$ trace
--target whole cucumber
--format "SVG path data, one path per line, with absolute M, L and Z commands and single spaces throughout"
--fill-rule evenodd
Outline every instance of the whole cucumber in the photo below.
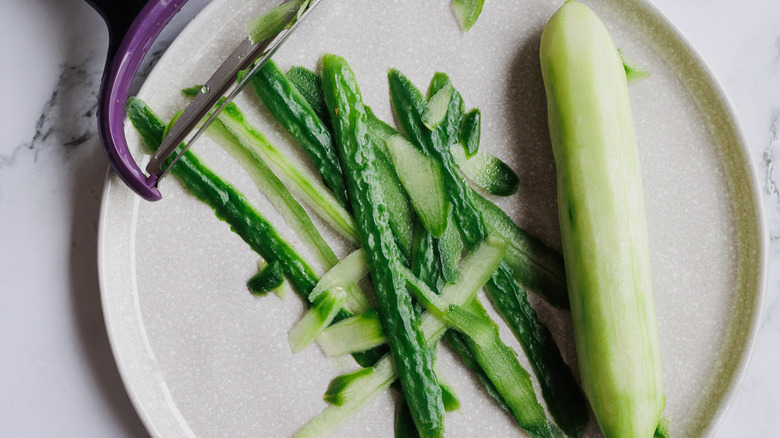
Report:
M 640 170 L 625 72 L 615 45 L 605 26 L 587 6 L 569 0 L 553 15 L 545 27 L 541 40 L 540 59 L 547 98 L 549 126 L 557 172 L 558 201 L 565 265 L 577 353 L 583 387 L 606 438 L 649 438 L 653 436 L 665 404 L 662 386 L 661 364 L 650 269 L 649 249 Z

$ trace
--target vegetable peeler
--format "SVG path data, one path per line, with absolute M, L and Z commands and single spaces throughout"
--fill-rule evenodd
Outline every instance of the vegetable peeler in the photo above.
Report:
M 251 76 L 265 64 L 301 21 L 307 16 L 320 0 L 284 0 L 273 11 L 285 11 L 279 28 L 275 28 L 261 41 L 252 41 L 250 36 L 243 40 L 209 79 L 174 124 L 143 172 L 130 152 L 124 133 L 125 106 L 131 84 L 146 53 L 163 29 L 186 2 L 186 0 L 86 0 L 105 19 L 109 33 L 109 45 L 106 64 L 98 97 L 98 132 L 110 165 L 126 185 L 145 200 L 155 201 L 161 199 L 158 183 L 186 150 L 201 134 L 216 117 L 220 110 L 232 100 L 250 80 Z M 237 81 L 238 71 L 250 70 L 243 80 Z M 222 99 L 220 107 L 213 108 Z

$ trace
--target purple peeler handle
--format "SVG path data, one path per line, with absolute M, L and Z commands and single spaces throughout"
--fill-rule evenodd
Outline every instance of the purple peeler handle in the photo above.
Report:
M 125 106 L 132 81 L 147 51 L 162 30 L 187 0 L 149 0 L 141 9 L 124 35 L 111 35 L 111 39 L 122 38 L 117 48 L 114 42 L 110 43 L 108 58 L 101 85 L 98 103 L 98 132 L 110 164 L 121 179 L 134 191 L 144 199 L 154 201 L 161 199 L 161 195 L 156 185 L 158 179 L 154 176 L 148 176 L 141 170 L 131 154 L 124 133 Z M 112 29 L 111 14 L 107 13 L 112 11 L 101 10 L 99 0 L 90 1 L 106 19 L 110 33 L 118 29 Z

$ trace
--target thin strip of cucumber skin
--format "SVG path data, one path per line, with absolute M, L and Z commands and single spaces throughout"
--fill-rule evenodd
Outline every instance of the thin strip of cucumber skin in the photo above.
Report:
M 458 143 L 452 145 L 451 152 L 459 170 L 463 173 L 466 178 L 477 186 L 483 189 L 488 193 L 495 196 L 504 197 L 510 196 L 516 193 L 519 186 L 519 179 L 515 172 L 505 163 L 497 157 L 483 151 L 477 151 L 473 157 L 469 158 L 467 157 L 464 146 Z
M 389 224 L 387 209 L 382 197 L 382 190 L 375 164 L 375 148 L 368 134 L 366 114 L 354 75 L 344 59 L 333 55 L 324 55 L 323 60 L 323 86 L 327 106 L 331 115 L 335 139 L 349 194 L 364 249 L 378 300 L 381 319 L 389 340 L 389 345 L 399 372 L 400 379 L 416 425 L 422 437 L 440 437 L 444 435 L 442 394 L 433 369 L 432 359 L 422 334 L 404 281 L 402 256 L 395 242 L 394 236 Z
M 436 254 L 432 241 L 432 236 L 423 229 L 416 229 L 411 269 L 413 274 L 420 279 L 434 291 L 439 291 L 444 284 L 440 259 Z M 485 388 L 487 393 L 507 412 L 512 412 L 495 386 L 477 361 L 471 345 L 467 343 L 464 335 L 453 330 L 448 330 L 444 336 L 446 341 L 459 355 L 463 361 L 476 375 Z M 376 332 L 376 330 L 368 330 L 364 328 L 364 332 Z M 447 227 L 456 227 L 453 221 Z M 380 336 L 375 336 L 372 340 L 377 341 Z M 342 349 L 342 354 L 349 352 Z
M 542 407 L 537 400 L 530 376 L 517 360 L 517 355 L 512 349 L 502 342 L 499 336 L 498 327 L 489 317 L 477 298 L 475 298 L 465 303 L 462 307 L 454 304 L 447 305 L 423 284 L 410 284 L 410 289 L 426 307 L 429 312 L 467 336 L 465 342 L 488 377 L 509 407 L 511 412 L 520 425 L 534 437 L 563 437 L 561 430 L 548 420 Z
M 446 283 L 453 283 L 457 281 L 458 274 L 457 266 L 462 254 L 464 248 L 457 225 L 451 215 L 448 221 L 447 227 L 441 237 L 436 240 L 437 251 L 439 256 L 442 277 Z
M 286 186 L 295 193 L 324 220 L 335 230 L 353 244 L 357 245 L 358 239 L 353 218 L 347 210 L 343 208 L 330 191 L 319 181 L 319 177 L 292 163 L 290 159 L 265 139 L 264 135 L 250 125 L 237 105 L 231 101 L 219 114 L 217 119 L 244 145 L 251 147 L 264 161 L 275 169 L 280 179 L 287 182 Z M 189 96 L 196 87 L 192 87 L 181 91 Z
M 327 394 L 340 400 L 340 405 L 332 405 L 312 420 L 297 433 L 295 437 L 315 437 L 326 436 L 354 415 L 364 406 L 375 397 L 386 390 L 398 376 L 391 357 L 387 354 L 372 369 L 359 371 L 339 377 L 333 381 L 341 383 L 336 385 L 332 384 Z M 489 279 L 491 274 L 496 268 L 503 256 L 503 247 L 494 241 L 484 243 L 465 257 L 459 266 L 461 276 L 457 284 L 445 285 L 440 296 L 442 306 L 463 305 L 477 293 Z M 420 327 L 429 348 L 435 346 L 447 330 L 447 325 L 426 311 L 421 317 Z M 347 388 L 342 384 L 349 381 Z
M 511 409 L 507 404 L 503 397 L 477 361 L 475 356 L 469 345 L 466 342 L 463 335 L 453 330 L 448 330 L 444 336 L 444 339 L 450 347 L 456 351 L 463 361 L 466 366 L 474 372 L 484 387 L 486 391 L 496 402 L 502 409 L 511 414 Z
M 481 136 L 481 112 L 477 107 L 465 114 L 461 123 L 459 138 L 460 142 L 463 146 L 466 157 L 471 158 L 478 152 Z
M 428 231 L 436 237 L 441 236 L 447 227 L 450 207 L 444 194 L 443 184 L 440 167 L 438 163 L 420 152 L 401 135 L 388 137 L 385 141 L 392 162 L 418 217 Z
M 549 331 L 539 319 L 535 311 L 528 302 L 526 292 L 514 277 L 507 263 L 502 263 L 486 287 L 487 292 L 496 308 L 510 327 L 523 348 L 541 385 L 544 398 L 552 415 L 560 427 L 570 436 L 580 437 L 589 419 L 587 404 L 571 370 L 562 359 L 560 352 Z M 482 215 L 471 200 L 471 190 L 458 174 L 448 145 L 443 144 L 441 133 L 428 131 L 420 120 L 425 107 L 425 100 L 421 92 L 404 76 L 396 70 L 391 70 L 389 76 L 391 99 L 400 124 L 413 142 L 424 151 L 440 160 L 445 180 L 445 187 L 451 202 L 453 214 L 467 247 L 472 247 L 480 242 L 488 235 Z
M 484 0 L 452 0 L 451 5 L 452 11 L 463 31 L 467 32 L 471 29 L 478 19 L 482 11 Z
M 313 301 L 322 293 L 329 289 L 340 287 L 344 288 L 348 295 L 344 306 L 353 314 L 360 314 L 367 310 L 370 306 L 365 295 L 360 290 L 357 285 L 368 273 L 368 268 L 365 259 L 365 255 L 362 249 L 357 249 L 340 261 L 321 277 L 315 288 L 311 291 L 308 297 L 309 301 Z
M 346 298 L 346 293 L 342 287 L 335 287 L 324 292 L 319 295 L 312 301 L 312 305 L 306 313 L 292 328 L 288 333 L 288 339 L 293 353 L 298 353 L 311 344 L 324 329 L 329 326 L 335 318 L 342 306 Z
M 337 157 L 330 130 L 322 121 L 308 102 L 280 69 L 270 60 L 265 66 L 252 77 L 251 82 L 254 90 L 271 114 L 293 138 L 294 137 L 311 158 L 321 175 L 324 182 L 333 192 L 336 198 L 342 206 L 348 209 L 347 194 L 339 161 Z
M 274 261 L 251 278 L 247 283 L 247 287 L 253 295 L 266 295 L 267 293 L 277 289 L 281 286 L 284 280 L 284 274 L 281 266 L 278 261 Z
M 378 311 L 373 307 L 353 317 L 347 318 L 328 327 L 317 337 L 318 344 L 328 357 L 337 357 L 349 353 L 363 351 L 386 344 L 386 338 L 380 322 Z M 359 346 L 356 351 L 354 346 Z
M 216 216 L 230 225 L 231 229 L 268 263 L 278 262 L 294 290 L 308 304 L 308 296 L 318 282 L 317 274 L 276 231 L 272 224 L 255 209 L 241 193 L 220 178 L 198 160 L 194 154 L 187 151 L 172 169 L 171 172 L 191 194 L 214 209 Z M 162 141 L 165 125 L 159 117 L 140 99 L 132 97 L 127 100 L 126 110 L 128 117 L 146 145 L 153 151 L 157 149 Z M 363 367 L 373 365 L 387 351 L 381 347 L 353 355 L 356 361 Z M 350 316 L 349 312 L 342 310 L 336 318 L 341 319 Z
M 418 222 L 415 225 L 413 239 L 411 264 L 410 268 L 413 274 L 418 278 L 422 280 L 432 289 L 437 291 L 441 289 L 445 282 L 442 273 L 440 263 L 440 259 L 433 236 Z
M 449 77 L 445 73 L 437 72 L 432 79 L 427 93 L 429 97 L 442 90 L 452 88 L 451 99 L 448 110 L 442 123 L 436 130 L 443 147 L 448 147 L 459 169 L 469 181 L 495 196 L 509 196 L 515 193 L 519 185 L 519 179 L 517 175 L 508 165 L 498 158 L 482 150 L 476 150 L 470 158 L 461 142 L 461 128 L 469 115 L 465 113 L 465 106 L 462 96 L 451 84 Z
M 286 74 L 287 79 L 293 84 L 308 103 L 320 119 L 326 126 L 330 126 L 330 118 L 325 105 L 323 92 L 321 86 L 321 78 L 317 73 L 302 66 L 294 66 L 290 68 Z
M 513 220 L 499 207 L 475 191 L 471 191 L 471 199 L 474 204 L 481 212 L 487 230 L 491 233 L 498 233 L 510 243 L 505 258 L 507 264 L 523 286 L 535 292 L 544 298 L 547 302 L 560 309 L 569 309 L 568 295 L 563 257 L 560 253 L 515 224 Z
M 412 227 L 414 219 L 414 213 L 408 196 L 400 180 L 392 163 L 388 157 L 389 153 L 384 143 L 385 130 L 380 138 L 380 133 L 374 131 L 379 128 L 375 124 L 370 124 L 372 137 L 378 147 L 376 156 L 377 160 L 377 168 L 381 179 L 384 183 L 384 197 L 390 212 L 390 225 L 394 232 L 400 249 L 408 259 L 410 254 Z M 326 125 L 330 127 L 330 117 L 325 107 L 320 75 L 303 67 L 293 67 L 288 74 L 288 77 L 315 112 L 317 107 L 322 107 L 324 112 L 319 120 L 327 121 Z M 386 124 L 380 128 L 389 128 L 393 134 L 398 132 Z M 370 118 L 375 118 L 369 107 L 366 107 Z M 295 82 L 290 76 L 293 71 L 297 72 Z M 377 138 L 383 139 L 378 143 Z
M 224 123 L 220 120 L 215 120 L 206 132 L 223 147 L 245 170 L 252 178 L 262 192 L 270 201 L 300 238 L 304 244 L 316 257 L 319 263 L 327 270 L 338 262 L 338 258 L 324 239 L 311 220 L 308 214 L 279 179 L 270 169 L 254 147 L 246 142 L 243 137 L 238 136 Z

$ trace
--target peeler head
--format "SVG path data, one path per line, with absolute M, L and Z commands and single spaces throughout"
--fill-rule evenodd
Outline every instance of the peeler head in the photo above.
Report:
M 144 173 L 138 165 L 130 152 L 124 132 L 125 107 L 131 85 L 145 55 L 161 31 L 181 8 L 187 0 L 150 0 L 143 7 L 123 34 L 117 28 L 113 28 L 112 17 L 105 14 L 112 40 L 98 98 L 98 133 L 110 165 L 126 185 L 144 199 L 154 201 L 161 199 L 161 194 L 157 187 L 158 177 Z M 116 37 L 122 40 L 116 45 Z

